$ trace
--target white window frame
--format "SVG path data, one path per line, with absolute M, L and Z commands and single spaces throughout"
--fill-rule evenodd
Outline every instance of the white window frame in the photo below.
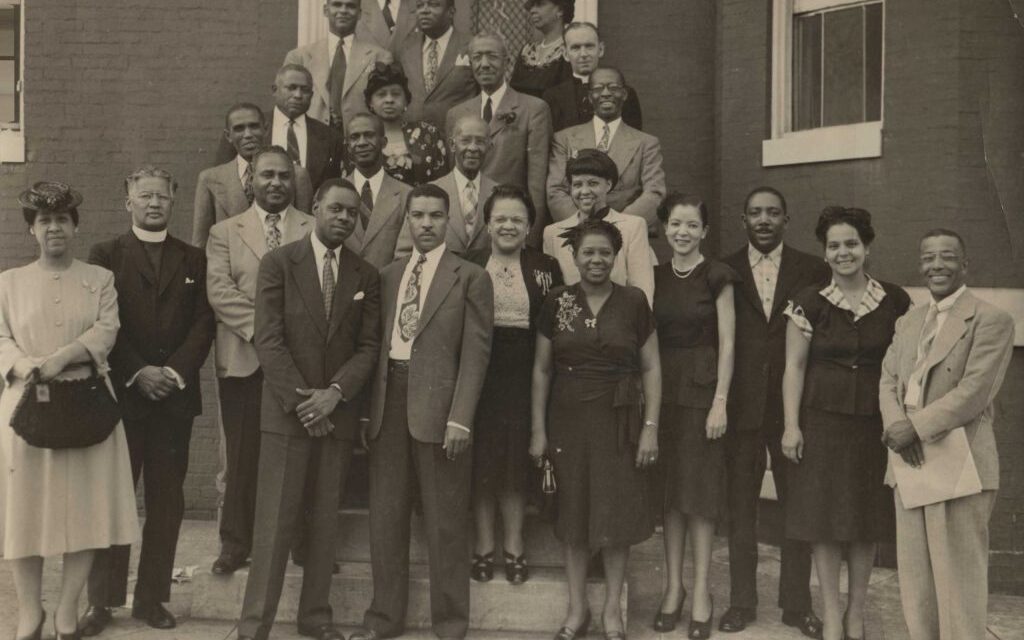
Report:
M 774 0 L 772 23 L 771 137 L 762 142 L 762 163 L 764 167 L 881 157 L 884 116 L 885 72 L 885 21 L 883 0 L 883 18 L 882 85 L 881 90 L 882 112 L 880 121 L 826 127 L 797 131 L 792 131 L 792 89 L 793 19 L 795 14 L 862 4 L 864 0 Z
M 0 0 L 0 4 L 21 6 L 20 16 L 19 59 L 18 87 L 19 101 L 19 121 L 13 128 L 5 123 L 0 123 L 0 164 L 25 162 L 25 140 L 24 136 L 25 126 L 24 92 L 25 82 L 25 0 Z

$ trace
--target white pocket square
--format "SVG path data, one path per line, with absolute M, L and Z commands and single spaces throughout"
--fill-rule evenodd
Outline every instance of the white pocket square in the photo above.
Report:
M 365 296 L 365 294 L 363 291 L 359 291 L 354 295 L 353 300 L 354 301 L 362 300 Z
M 187 277 L 185 279 L 185 284 L 195 284 L 195 280 L 191 278 Z
M 470 62 L 467 54 L 463 54 L 458 56 L 455 62 L 455 66 L 466 67 L 470 66 Z

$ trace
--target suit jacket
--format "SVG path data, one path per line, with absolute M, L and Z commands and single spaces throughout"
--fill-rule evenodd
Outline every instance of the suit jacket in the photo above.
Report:
M 316 191 L 324 181 L 341 175 L 341 164 L 345 151 L 345 141 L 338 131 L 311 117 L 306 117 L 307 137 L 306 155 L 301 164 L 309 174 L 312 192 Z M 235 149 L 222 135 L 215 158 L 215 164 L 221 164 L 233 160 L 237 155 Z
M 209 242 L 206 247 L 208 265 L 207 276 L 207 293 L 217 320 L 215 351 L 215 364 L 218 377 L 245 377 L 257 372 L 259 365 L 255 348 L 252 342 L 255 334 L 254 320 L 259 262 L 268 251 L 263 224 L 253 206 L 242 214 L 218 223 L 211 228 Z M 306 236 L 313 228 L 313 217 L 290 206 L 285 213 L 282 228 L 282 245 Z
M 556 133 L 566 128 L 590 122 L 593 117 L 593 108 L 583 87 L 583 83 L 574 77 L 572 77 L 545 90 L 542 97 L 551 110 L 553 129 Z M 622 116 L 625 123 L 638 130 L 643 130 L 641 106 L 636 92 L 632 87 L 627 87 L 627 96 L 623 106 Z
M 922 442 L 936 442 L 956 428 L 964 428 L 984 490 L 993 490 L 999 487 L 999 464 L 993 428 L 993 400 L 999 390 L 1013 352 L 1014 324 L 1010 314 L 976 298 L 968 289 L 956 301 L 928 351 L 920 408 L 908 416 L 904 400 L 908 383 L 915 369 L 918 347 L 928 308 L 927 304 L 913 308 L 897 321 L 894 338 L 883 361 L 879 397 L 884 427 L 909 418 Z M 894 453 L 890 451 L 886 482 L 895 487 L 891 469 Z
M 662 166 L 662 155 L 658 139 L 621 122 L 614 136 L 608 154 L 618 168 L 619 180 L 607 196 L 607 203 L 611 208 L 624 214 L 639 216 L 652 228 L 658 224 L 656 211 L 666 192 L 665 175 Z M 568 158 L 580 149 L 597 147 L 592 121 L 556 133 L 553 139 L 547 184 L 548 207 L 554 220 L 563 220 L 576 214 L 576 207 L 571 200 L 568 183 L 565 179 L 565 169 Z
M 528 191 L 537 209 L 536 221 L 530 234 L 534 244 L 539 243 L 542 231 L 547 222 L 546 209 L 546 189 L 552 129 L 549 109 L 542 100 L 516 91 L 508 86 L 499 105 L 493 108 L 494 116 L 488 126 L 492 147 L 486 156 L 481 171 L 499 184 L 514 184 Z M 482 93 L 456 106 L 448 112 L 446 131 L 452 131 L 455 122 L 464 115 L 479 115 L 483 107 Z
M 535 331 L 535 322 L 545 298 L 551 289 L 564 284 L 563 276 L 557 259 L 529 246 L 525 246 L 520 253 L 520 266 L 529 299 L 530 328 Z M 492 254 L 491 246 L 469 252 L 465 255 L 464 259 L 485 268 Z
M 443 129 L 446 122 L 446 114 L 451 108 L 476 94 L 478 89 L 473 77 L 466 52 L 471 36 L 453 28 L 447 47 L 440 61 L 435 87 L 430 93 L 426 92 L 423 71 L 423 55 L 424 35 L 416 30 L 408 36 L 401 48 L 400 63 L 408 78 L 412 98 L 406 113 L 406 121 L 425 120 Z
M 203 251 L 171 236 L 163 243 L 159 274 L 155 272 L 142 243 L 131 231 L 110 240 L 96 244 L 90 249 L 89 262 L 113 271 L 115 288 L 118 294 L 120 326 L 116 342 L 109 356 L 112 382 L 126 417 L 133 419 L 145 418 L 154 412 L 168 412 L 190 419 L 202 412 L 199 372 L 210 350 L 215 328 L 214 315 L 207 299 L 206 284 L 206 258 Z M 185 380 L 185 390 L 173 392 L 162 401 L 152 401 L 142 395 L 136 384 L 126 388 L 126 383 L 141 369 L 148 365 L 171 368 Z
M 393 32 L 389 30 L 383 16 L 379 3 L 375 0 L 362 0 L 361 15 L 356 27 L 356 36 L 364 41 L 371 42 L 381 48 L 388 50 L 397 58 L 399 51 L 399 47 L 417 27 L 417 23 L 415 15 L 415 2 L 411 0 L 401 3 L 397 15 L 392 14 L 396 24 Z
M 611 210 L 604 219 L 617 226 L 623 237 L 623 246 L 615 259 L 610 279 L 616 284 L 638 287 L 646 294 L 649 305 L 653 304 L 654 285 L 653 256 L 650 246 L 646 227 L 641 219 Z M 571 285 L 580 281 L 580 275 L 574 261 L 571 249 L 560 235 L 579 223 L 575 216 L 554 223 L 545 228 L 543 234 L 543 250 L 545 254 L 555 257 L 559 264 L 566 284 Z
M 781 394 L 782 377 L 785 366 L 786 319 L 783 313 L 787 302 L 797 292 L 806 287 L 827 282 L 831 272 L 821 259 L 784 245 L 773 300 L 771 316 L 766 319 L 750 265 L 746 243 L 741 249 L 725 258 L 724 262 L 734 269 L 740 277 L 734 297 L 736 320 L 734 369 L 732 387 L 738 392 L 730 394 L 727 410 L 732 428 L 741 431 L 756 431 L 766 425 L 770 433 L 781 433 L 783 426 L 783 412 Z
M 260 264 L 255 309 L 255 349 L 264 374 L 264 393 L 262 397 L 261 431 L 306 438 L 307 434 L 294 409 L 307 398 L 297 393 L 296 388 L 325 389 L 335 382 L 342 388 L 344 398 L 329 417 L 335 427 L 332 436 L 352 440 L 358 435 L 360 411 L 357 399 L 375 367 L 380 345 L 380 300 L 379 277 L 373 266 L 347 249 L 340 252 L 337 277 L 330 320 L 325 312 L 321 285 L 311 240 L 307 236 L 267 254 Z
M 193 229 L 192 244 L 201 248 L 206 245 L 212 226 L 228 218 L 248 210 L 250 206 L 244 192 L 244 188 L 238 174 L 238 164 L 233 159 L 225 163 L 202 171 L 199 175 L 196 188 L 193 216 Z M 302 166 L 295 166 L 295 190 L 294 207 L 304 212 L 312 211 L 313 190 L 309 173 Z
M 345 246 L 367 261 L 379 270 L 398 257 L 410 255 L 413 241 L 406 230 L 405 217 L 406 196 L 413 188 L 385 174 L 365 230 L 358 223 L 355 230 L 345 242 Z
M 390 52 L 363 38 L 357 33 L 353 38 L 351 50 L 347 58 L 340 115 L 345 126 L 356 113 L 368 111 L 365 100 L 364 92 L 370 72 L 376 62 L 389 63 L 394 59 Z M 283 64 L 301 64 L 309 70 L 313 78 L 314 91 L 310 108 L 307 115 L 327 124 L 331 124 L 329 78 L 332 59 L 328 52 L 328 40 L 325 38 L 289 51 Z
M 467 252 L 482 249 L 490 246 L 490 238 L 486 230 L 483 209 L 486 200 L 498 183 L 482 173 L 480 175 L 480 189 L 476 213 L 476 223 L 472 234 L 467 236 L 465 217 L 454 176 L 451 172 L 431 183 L 443 188 L 448 194 L 450 199 L 449 216 L 445 242 L 448 249 L 454 253 L 464 257 Z M 412 242 L 407 225 L 402 225 L 402 245 L 411 246 Z
M 490 278 L 484 269 L 445 251 L 440 260 L 423 305 L 409 363 L 408 422 L 411 436 L 420 442 L 441 444 L 450 420 L 472 430 L 477 404 L 489 361 L 493 322 L 493 292 Z M 375 439 L 381 430 L 388 379 L 388 358 L 401 281 L 410 258 L 406 257 L 385 267 L 381 273 L 382 306 L 381 347 L 373 390 L 368 435 Z

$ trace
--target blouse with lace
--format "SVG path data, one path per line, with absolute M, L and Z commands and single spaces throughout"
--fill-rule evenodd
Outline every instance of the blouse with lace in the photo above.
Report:
M 518 259 L 510 263 L 504 263 L 493 256 L 487 261 L 486 270 L 490 275 L 493 283 L 494 299 L 494 326 L 503 327 L 529 329 L 530 325 L 530 302 L 526 286 Z

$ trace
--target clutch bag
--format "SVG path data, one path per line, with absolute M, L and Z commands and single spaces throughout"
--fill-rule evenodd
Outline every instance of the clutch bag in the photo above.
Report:
M 104 379 L 92 364 L 90 376 L 84 379 L 39 381 L 38 371 L 33 371 L 26 384 L 24 393 L 16 406 L 11 423 L 14 432 L 32 446 L 51 449 L 84 448 L 100 443 L 108 437 L 121 418 L 121 412 Z

